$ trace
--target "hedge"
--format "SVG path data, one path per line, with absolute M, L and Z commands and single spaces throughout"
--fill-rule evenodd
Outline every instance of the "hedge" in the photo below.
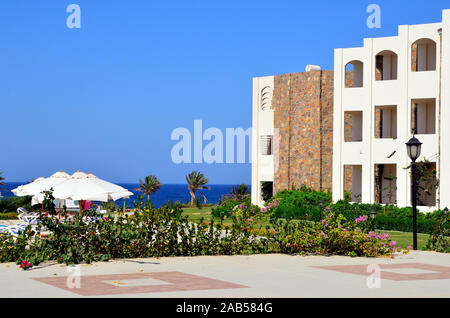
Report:
M 274 209 L 274 216 L 281 218 L 306 220 L 318 222 L 324 218 L 323 211 L 327 205 L 336 213 L 341 214 L 348 220 L 353 220 L 363 215 L 370 216 L 372 210 L 376 211 L 375 227 L 380 230 L 393 230 L 405 232 L 412 232 L 412 208 L 400 208 L 393 205 L 385 206 L 378 204 L 363 204 L 353 203 L 343 200 L 333 204 L 330 192 L 322 191 L 317 191 L 303 186 L 302 188 L 281 191 L 275 197 L 279 203 L 278 207 Z M 431 234 L 435 229 L 438 224 L 438 219 L 442 215 L 443 211 L 437 211 L 425 214 L 419 211 L 417 215 L 417 224 L 418 232 L 422 233 Z M 446 228 L 450 228 L 450 224 L 446 224 Z
M 19 207 L 22 207 L 28 210 L 32 210 L 31 201 L 31 196 L 26 196 L 24 197 L 9 197 L 0 199 L 0 214 L 5 213 L 7 213 L 16 212 Z

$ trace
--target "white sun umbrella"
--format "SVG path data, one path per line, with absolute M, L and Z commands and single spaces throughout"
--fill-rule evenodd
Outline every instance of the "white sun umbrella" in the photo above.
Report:
M 22 185 L 10 191 L 15 195 L 21 197 L 21 196 L 25 196 L 29 195 L 25 192 L 26 187 L 34 183 L 41 181 L 45 179 L 44 177 L 40 177 L 35 180 L 34 179 L 31 183 L 24 185 Z
M 111 200 L 115 201 L 122 198 L 128 198 L 133 195 L 133 193 L 122 187 L 98 178 L 92 174 L 87 174 L 78 171 L 69 179 L 55 187 L 53 195 L 57 199 L 85 200 L 88 201 L 97 201 L 106 202 Z
M 33 205 L 43 203 L 45 196 L 43 192 L 45 191 L 49 191 L 65 181 L 70 178 L 70 175 L 61 171 L 59 171 L 49 177 L 37 182 L 33 182 L 33 183 L 24 187 L 23 191 L 29 195 L 33 195 L 32 202 Z
M 43 202 L 44 195 L 43 192 L 48 191 L 66 180 L 71 177 L 66 172 L 59 171 L 47 178 L 40 178 L 29 184 L 24 185 L 17 188 L 13 190 L 13 193 L 18 196 L 33 196 L 32 204 L 38 204 Z

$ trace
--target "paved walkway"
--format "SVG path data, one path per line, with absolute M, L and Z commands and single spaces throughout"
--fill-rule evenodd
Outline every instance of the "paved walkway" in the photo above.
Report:
M 223 297 L 227 298 L 244 297 L 376 297 L 450 297 L 450 254 L 442 254 L 420 251 L 390 259 L 381 258 L 373 259 L 364 258 L 272 255 L 168 258 L 154 259 L 124 260 L 71 267 L 55 264 L 45 264 L 25 272 L 21 270 L 14 264 L 0 264 L 0 297 L 80 297 L 84 296 L 129 297 Z M 368 274 L 367 270 L 380 269 L 379 288 L 368 288 L 377 286 L 376 271 Z
M 0 225 L 8 225 L 6 226 L 15 225 L 20 223 L 24 223 L 18 220 L 0 220 Z

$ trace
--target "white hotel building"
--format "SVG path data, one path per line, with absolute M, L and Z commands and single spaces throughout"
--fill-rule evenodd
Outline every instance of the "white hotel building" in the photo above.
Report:
M 335 49 L 334 84 L 333 137 L 333 200 L 342 199 L 346 190 L 352 192 L 353 200 L 365 203 L 394 203 L 402 207 L 411 205 L 411 188 L 410 169 L 406 169 L 410 164 L 405 143 L 416 133 L 416 137 L 423 143 L 421 156 L 418 161 L 429 161 L 428 169 L 436 169 L 439 185 L 436 190 L 428 195 L 421 195 L 421 211 L 450 207 L 450 10 L 444 10 L 441 23 L 420 25 L 405 25 L 399 26 L 398 36 L 364 39 L 364 47 Z

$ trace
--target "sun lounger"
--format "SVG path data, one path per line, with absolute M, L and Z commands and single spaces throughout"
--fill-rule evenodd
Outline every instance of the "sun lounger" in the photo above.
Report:
M 31 225 L 32 225 L 33 228 L 35 228 L 35 224 L 32 224 L 33 221 L 30 221 L 30 223 L 24 224 L 18 224 L 10 226 L 6 226 L 6 230 L 4 229 L 0 229 L 4 232 L 2 233 L 7 233 L 11 234 L 14 238 L 17 238 L 21 233 L 25 232 L 28 226 Z M 35 231 L 33 236 L 37 235 L 36 234 L 36 231 Z
M 3 233 L 8 233 L 8 229 L 9 227 L 5 225 L 0 225 L 0 234 Z
M 34 212 L 30 212 L 23 208 L 18 208 L 17 211 L 19 213 L 18 218 L 20 220 L 23 222 L 29 223 L 31 221 L 36 221 L 39 216 L 40 215 Z

